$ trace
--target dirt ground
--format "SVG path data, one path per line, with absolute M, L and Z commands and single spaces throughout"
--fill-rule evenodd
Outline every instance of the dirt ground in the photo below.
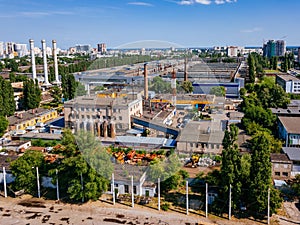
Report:
M 198 224 L 207 225 L 211 225 L 215 224 L 222 225 L 232 224 L 249 225 L 264 224 L 247 219 L 239 220 L 233 218 L 230 221 L 225 218 L 219 218 L 209 214 L 209 218 L 191 213 L 188 216 L 184 214 L 171 211 L 166 212 L 144 206 L 137 205 L 133 208 L 128 206 L 117 203 L 116 205 L 101 201 L 87 203 L 80 205 L 74 205 L 34 198 L 26 195 L 19 198 L 6 198 L 0 197 L 0 225 L 10 225 L 14 224 L 19 225 L 36 225 L 40 224 L 59 225 L 69 224 L 96 225 L 129 224 L 133 225 L 138 224 L 151 225 L 165 225 L 169 224 L 176 225 L 194 225 Z M 288 216 L 275 216 L 272 219 L 271 224 L 281 224 L 285 225 L 290 224 L 300 224 L 295 220 L 293 220 Z M 296 219 L 298 215 L 297 211 L 293 211 L 294 215 L 293 219 Z

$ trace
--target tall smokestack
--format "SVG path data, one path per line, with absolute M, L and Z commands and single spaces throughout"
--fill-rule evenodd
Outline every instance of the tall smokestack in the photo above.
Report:
M 45 40 L 41 40 L 42 46 L 43 61 L 44 63 L 44 85 L 50 85 L 48 78 L 48 72 L 47 59 L 46 48 L 46 44 Z
M 148 72 L 147 63 L 145 63 L 144 66 L 144 96 L 145 100 L 148 100 Z
M 55 79 L 55 83 L 58 83 L 56 84 L 60 83 L 58 75 L 58 66 L 57 53 L 56 40 L 52 40 L 52 46 L 53 50 L 52 48 L 53 54 L 52 52 L 54 63 L 54 69 Z
M 36 65 L 35 60 L 34 45 L 34 40 L 31 39 L 29 40 L 30 46 L 31 59 L 32 65 L 32 78 L 35 83 L 36 75 Z
M 184 81 L 188 81 L 188 77 L 187 66 L 187 58 L 185 58 L 184 65 Z
M 173 106 L 176 106 L 176 75 L 175 70 L 173 67 L 172 78 L 171 82 L 172 94 L 172 102 Z

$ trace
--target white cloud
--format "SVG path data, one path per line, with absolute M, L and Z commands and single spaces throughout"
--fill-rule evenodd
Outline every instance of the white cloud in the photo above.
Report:
M 228 3 L 234 3 L 238 1 L 236 0 L 182 0 L 178 2 L 177 3 L 177 4 L 182 5 L 192 5 L 196 4 L 209 5 L 213 3 L 217 4 L 218 5 Z
M 256 27 L 249 29 L 241 30 L 242 33 L 252 33 L 262 31 L 262 28 Z
M 32 18 L 41 17 L 57 15 L 71 15 L 75 13 L 68 11 L 24 11 L 22 12 L 12 13 L 6 14 L 2 14 L 1 13 L 0 18 L 12 18 L 27 17 Z
M 206 5 L 210 5 L 211 4 L 211 0 L 195 0 L 195 2 L 201 4 Z
M 149 3 L 145 2 L 128 2 L 127 4 L 131 5 L 142 6 L 152 7 L 153 5 Z
M 177 3 L 180 5 L 191 5 L 195 3 L 191 0 L 183 0 Z

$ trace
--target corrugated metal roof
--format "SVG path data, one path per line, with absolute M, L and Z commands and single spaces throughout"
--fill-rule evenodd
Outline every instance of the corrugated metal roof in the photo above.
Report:
M 293 161 L 300 161 L 300 148 L 290 147 L 283 147 L 282 149 L 284 153 L 286 153 L 289 159 Z

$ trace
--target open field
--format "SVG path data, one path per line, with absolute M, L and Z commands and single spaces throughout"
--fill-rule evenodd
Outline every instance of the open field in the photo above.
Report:
M 210 225 L 217 224 L 221 225 L 232 224 L 246 225 L 265 224 L 247 219 L 243 219 L 239 220 L 234 218 L 230 221 L 225 218 L 222 218 L 211 215 L 210 214 L 207 220 L 203 215 L 192 213 L 188 216 L 183 213 L 172 211 L 164 212 L 145 206 L 135 205 L 134 209 L 129 206 L 117 203 L 115 206 L 109 203 L 103 201 L 91 202 L 80 205 L 74 205 L 33 198 L 30 196 L 26 195 L 19 198 L 6 198 L 0 197 L 0 224 L 11 224 L 30 225 L 47 224 L 52 225 L 77 224 L 88 225 L 97 224 L 101 225 L 124 224 L 154 224 L 152 225 L 161 224 L 170 224 L 175 225 L 179 224 L 188 225 L 197 225 L 195 224 Z M 272 218 L 272 224 L 300 224 L 289 219 L 285 216 L 286 215 Z

